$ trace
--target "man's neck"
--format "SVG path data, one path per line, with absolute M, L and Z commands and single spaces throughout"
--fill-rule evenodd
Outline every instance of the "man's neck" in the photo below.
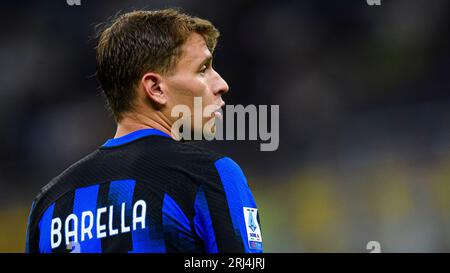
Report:
M 134 114 L 129 114 L 123 117 L 118 123 L 116 133 L 114 139 L 128 134 L 135 131 L 142 129 L 156 129 L 165 133 L 173 137 L 171 132 L 171 128 L 169 124 L 169 121 L 165 119 L 162 115 L 155 118 L 152 118 L 142 114 L 136 113 L 132 113 Z

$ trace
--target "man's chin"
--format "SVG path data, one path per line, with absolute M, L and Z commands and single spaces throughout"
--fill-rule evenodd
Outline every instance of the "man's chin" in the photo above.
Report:
M 217 130 L 216 125 L 216 120 L 217 118 L 221 118 L 221 114 L 220 117 L 219 117 L 215 115 L 215 116 L 206 121 L 201 129 L 202 139 L 210 140 L 214 139 Z

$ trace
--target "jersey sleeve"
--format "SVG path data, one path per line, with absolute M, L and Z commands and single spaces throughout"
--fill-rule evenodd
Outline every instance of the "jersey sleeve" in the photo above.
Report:
M 34 237 L 33 239 L 31 235 L 30 237 L 32 227 L 31 226 L 30 224 L 32 217 L 33 210 L 35 206 L 35 202 L 34 200 L 31 206 L 30 211 L 27 222 L 26 230 L 25 249 L 25 253 L 30 253 L 37 252 L 34 248 L 34 244 L 29 242 L 33 242 L 34 241 Z M 30 246 L 31 244 L 31 248 Z
M 194 222 L 195 230 L 199 236 L 204 241 L 206 252 L 213 253 L 221 252 L 232 253 L 240 252 L 251 253 L 263 253 L 263 247 L 258 210 L 257 206 L 244 174 L 238 164 L 228 157 L 223 157 L 214 162 L 217 183 L 213 184 L 206 184 L 199 188 L 194 205 L 195 213 Z

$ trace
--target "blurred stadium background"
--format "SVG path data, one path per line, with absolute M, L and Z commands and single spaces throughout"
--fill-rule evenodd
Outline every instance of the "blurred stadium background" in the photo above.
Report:
M 26 221 L 32 201 L 39 189 L 68 166 L 100 145 L 115 132 L 113 119 L 106 111 L 95 76 L 94 26 L 118 12 L 146 7 L 151 9 L 178 6 L 191 14 L 210 19 L 223 33 L 215 57 L 215 67 L 229 83 L 231 92 L 224 97 L 228 104 L 280 104 L 280 146 L 276 152 L 259 152 L 259 142 L 231 141 L 203 144 L 234 158 L 244 168 L 259 206 L 266 252 L 366 252 L 367 241 L 380 241 L 382 252 L 450 252 L 450 155 L 449 0 L 381 0 L 381 6 L 368 6 L 365 0 L 331 1 L 95 1 L 81 0 L 81 6 L 68 6 L 65 0 L 53 1 L 4 1 L 1 8 L 0 77 L 0 252 L 24 252 Z

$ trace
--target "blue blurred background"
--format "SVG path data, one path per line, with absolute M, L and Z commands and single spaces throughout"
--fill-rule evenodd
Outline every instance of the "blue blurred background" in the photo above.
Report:
M 228 104 L 280 105 L 280 146 L 276 152 L 259 152 L 259 141 L 219 141 L 201 144 L 233 157 L 244 169 L 259 206 L 266 252 L 366 252 L 367 241 L 379 241 L 383 252 L 450 252 L 450 155 L 449 0 L 381 0 L 381 6 L 369 6 L 365 0 L 251 1 L 81 1 L 81 6 L 69 6 L 65 0 L 53 1 L 4 1 L 1 6 L 0 85 L 0 252 L 23 252 L 27 217 L 32 201 L 38 190 L 71 164 L 98 147 L 115 133 L 115 122 L 107 111 L 95 75 L 95 25 L 122 11 L 145 8 L 181 7 L 185 12 L 211 20 L 222 31 L 214 62 L 215 67 L 228 82 L 231 91 L 224 97 Z

